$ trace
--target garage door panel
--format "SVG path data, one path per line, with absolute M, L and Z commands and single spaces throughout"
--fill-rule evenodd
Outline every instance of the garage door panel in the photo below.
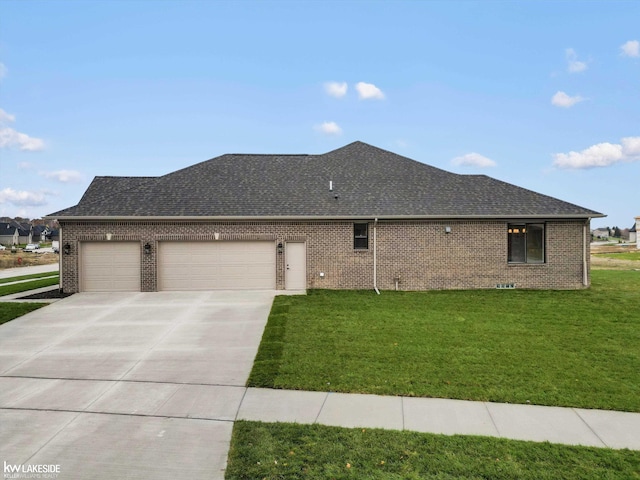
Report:
M 140 291 L 140 273 L 141 269 L 140 262 L 140 245 L 135 242 L 83 242 L 80 247 L 81 251 L 81 281 L 82 291 Z
M 159 243 L 158 277 L 160 290 L 209 290 L 232 289 L 275 289 L 275 243 L 268 241 L 230 241 L 228 242 L 163 242 Z

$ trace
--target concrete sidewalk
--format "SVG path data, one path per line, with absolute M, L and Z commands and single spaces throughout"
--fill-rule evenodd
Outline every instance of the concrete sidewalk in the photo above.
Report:
M 545 441 L 562 444 L 640 450 L 640 413 L 481 402 L 427 398 L 378 396 L 372 395 L 295 391 L 248 388 L 240 406 L 237 419 L 271 422 L 294 422 L 306 424 L 317 424 L 354 428 L 379 428 L 451 435 L 457 434 L 487 436 L 541 442 Z
M 59 264 L 57 263 L 50 264 L 33 266 L 9 268 L 0 270 L 0 278 L 9 278 L 19 276 L 37 274 L 51 272 L 59 270 Z
M 607 448 L 640 450 L 640 413 L 439 399 L 247 388 L 241 386 L 163 382 L 10 377 L 0 378 L 0 408 L 5 421 L 10 422 L 12 411 L 53 411 L 82 414 L 110 414 L 220 422 L 240 420 L 318 424 L 351 428 L 377 428 L 451 435 L 476 435 L 520 440 Z

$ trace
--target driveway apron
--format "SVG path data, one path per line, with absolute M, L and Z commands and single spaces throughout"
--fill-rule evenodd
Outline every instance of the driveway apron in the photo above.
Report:
M 223 478 L 233 424 L 246 390 L 245 385 L 264 330 L 274 295 L 273 291 L 225 292 L 96 293 L 77 294 L 3 325 L 0 330 L 0 456 L 6 468 L 27 472 L 45 468 L 59 479 L 114 478 L 166 479 L 183 478 Z

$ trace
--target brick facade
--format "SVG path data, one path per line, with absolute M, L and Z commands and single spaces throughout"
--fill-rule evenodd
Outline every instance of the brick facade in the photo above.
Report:
M 584 221 L 546 221 L 545 246 L 546 263 L 537 265 L 525 264 L 508 264 L 507 259 L 507 222 L 502 220 L 472 221 L 425 221 L 380 221 L 377 225 L 377 284 L 380 289 L 394 289 L 396 278 L 400 290 L 459 289 L 496 288 L 496 284 L 513 283 L 518 288 L 551 289 L 583 289 L 583 247 L 587 256 L 587 283 L 591 283 L 588 272 L 589 247 L 588 238 L 585 248 Z M 158 241 L 215 241 L 215 233 L 220 241 L 247 240 L 273 240 L 275 249 L 280 241 L 286 246 L 286 241 L 305 241 L 307 261 L 307 288 L 348 289 L 373 289 L 373 268 L 374 258 L 373 221 L 369 222 L 369 249 L 353 250 L 353 221 L 273 221 L 239 222 L 173 221 L 66 221 L 61 222 L 62 232 L 61 245 L 70 244 L 70 254 L 61 254 L 62 289 L 66 292 L 80 291 L 79 268 L 81 242 L 105 241 L 107 233 L 111 234 L 111 241 L 140 241 L 142 291 L 156 291 Z M 276 289 L 284 289 L 285 256 L 278 253 L 276 261 Z M 152 246 L 150 255 L 142 254 L 146 242 Z M 444 231 L 448 225 L 450 233 Z

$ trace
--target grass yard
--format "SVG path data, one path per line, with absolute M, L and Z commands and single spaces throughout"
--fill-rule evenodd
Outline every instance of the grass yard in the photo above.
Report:
M 590 479 L 640 479 L 640 451 L 616 450 L 465 436 L 450 436 L 370 429 L 348 429 L 315 425 L 277 424 L 241 421 L 235 423 L 226 473 L 226 479 L 391 479 L 490 479 L 494 480 L 511 479 L 525 480 Z
M 4 302 L 0 302 L 0 324 L 3 324 L 9 321 L 24 315 L 28 313 L 49 304 L 45 303 L 20 303 Z
M 18 281 L 24 280 L 35 279 L 48 276 L 55 276 L 59 275 L 59 271 L 54 272 L 40 273 L 13 277 L 5 278 L 0 279 L 0 284 L 3 284 Z
M 58 285 L 59 281 L 59 277 L 58 276 L 51 278 L 38 280 L 38 279 L 31 281 L 22 283 L 7 285 L 0 285 L 0 296 L 8 295 L 21 292 L 32 290 L 39 288 L 50 286 Z M 49 274 L 42 274 L 39 276 L 47 276 L 54 275 L 51 273 Z
M 592 271 L 592 289 L 572 291 L 496 290 L 472 291 L 384 292 L 379 296 L 370 291 L 312 291 L 306 296 L 282 296 L 276 297 L 249 381 L 251 386 L 276 388 L 450 398 L 457 399 L 605 409 L 640 412 L 640 271 Z
M 594 254 L 599 257 L 610 258 L 618 260 L 623 260 L 640 261 L 640 250 L 635 250 L 637 251 L 632 251 L 616 253 L 608 253 Z

